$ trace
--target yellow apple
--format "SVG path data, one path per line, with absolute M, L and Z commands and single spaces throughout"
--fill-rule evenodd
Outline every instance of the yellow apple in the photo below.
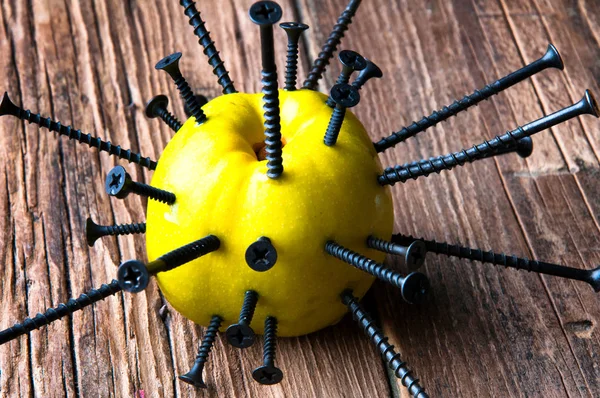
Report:
M 327 254 L 323 248 L 329 239 L 381 262 L 385 255 L 367 248 L 366 239 L 370 234 L 386 240 L 392 236 L 393 208 L 389 189 L 377 184 L 377 177 L 383 171 L 372 143 L 361 123 L 351 112 L 347 112 L 336 146 L 325 146 L 323 138 L 333 110 L 325 104 L 327 97 L 315 91 L 280 91 L 284 174 L 278 179 L 267 178 L 266 162 L 261 155 L 264 136 L 262 94 L 230 94 L 216 98 L 203 107 L 209 120 L 198 126 L 193 118 L 187 121 L 164 150 L 152 180 L 152 186 L 175 193 L 177 201 L 171 206 L 149 200 L 147 223 L 147 249 L 150 262 L 169 251 L 211 234 L 221 239 L 220 249 L 178 268 L 157 275 L 159 285 L 169 303 L 186 318 L 206 327 L 214 314 L 223 317 L 223 328 L 237 322 L 245 292 L 254 289 L 259 298 L 252 326 L 256 332 L 263 333 L 263 320 L 268 316 L 277 317 L 280 336 L 304 335 L 335 323 L 347 312 L 340 300 L 341 291 L 351 289 L 358 298 L 364 295 L 373 282 L 373 277 Z M 279 256 L 274 267 L 264 273 L 250 269 L 244 258 L 247 248 L 261 237 L 269 237 Z

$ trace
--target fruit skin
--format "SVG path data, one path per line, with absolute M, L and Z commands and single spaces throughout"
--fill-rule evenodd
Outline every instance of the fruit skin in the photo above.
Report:
M 203 107 L 209 119 L 198 127 L 192 117 L 167 145 L 152 179 L 152 186 L 175 193 L 178 201 L 172 206 L 149 200 L 146 232 L 148 257 L 150 261 L 169 251 L 210 234 L 221 238 L 221 249 L 174 270 L 157 275 L 159 286 L 169 303 L 185 317 L 206 327 L 212 316 L 218 313 L 224 320 L 222 329 L 237 321 L 245 291 L 252 289 L 260 294 L 252 326 L 257 333 L 263 333 L 263 320 L 268 316 L 278 317 L 280 336 L 295 336 L 311 333 L 339 321 L 347 311 L 338 296 L 348 287 L 361 298 L 374 281 L 371 276 L 326 254 L 324 245 L 330 238 L 377 261 L 383 261 L 385 255 L 366 247 L 367 237 L 372 234 L 383 239 L 391 238 L 393 223 L 393 206 L 389 188 L 380 186 L 376 180 L 382 169 L 372 143 L 362 125 L 351 112 L 347 113 L 337 144 L 331 148 L 323 144 L 323 139 L 332 111 L 325 103 L 327 97 L 315 91 L 300 90 L 291 92 L 280 91 L 282 135 L 286 144 L 283 150 L 284 172 L 276 181 L 267 177 L 266 161 L 258 161 L 254 150 L 264 141 L 262 94 L 230 94 L 216 98 Z M 278 262 L 268 272 L 255 272 L 244 262 L 246 248 L 262 236 L 269 237 L 278 252 Z

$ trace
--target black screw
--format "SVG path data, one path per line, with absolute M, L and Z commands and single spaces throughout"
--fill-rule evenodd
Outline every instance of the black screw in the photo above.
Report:
M 419 269 L 423 265 L 426 258 L 427 250 L 425 244 L 418 240 L 416 240 L 408 245 L 402 245 L 386 241 L 370 236 L 367 240 L 367 245 L 371 248 L 384 252 L 400 256 L 404 259 L 404 264 L 411 270 Z
M 412 272 L 405 277 L 396 271 L 389 268 L 340 245 L 333 241 L 327 241 L 325 248 L 327 253 L 351 265 L 376 277 L 381 280 L 400 288 L 403 299 L 407 302 L 412 304 L 416 304 L 420 303 L 427 293 L 429 287 L 429 283 L 426 276 L 417 272 Z
M 356 79 L 352 84 L 352 86 L 360 90 L 366 83 L 368 81 L 373 78 L 383 78 L 383 73 L 377 65 L 371 61 L 365 58 L 367 64 L 366 68 L 361 71 Z
M 219 315 L 214 315 L 211 320 L 198 351 L 195 361 L 191 370 L 185 374 L 179 376 L 179 379 L 198 388 L 207 388 L 207 386 L 203 380 L 203 370 L 215 340 L 218 331 L 223 320 Z
M 122 199 L 126 198 L 130 193 L 134 193 L 143 196 L 171 205 L 175 203 L 176 199 L 175 194 L 145 184 L 133 181 L 130 176 L 122 166 L 117 166 L 111 170 L 106 178 L 105 187 L 107 194 Z
M 113 280 L 109 285 L 104 284 L 98 289 L 92 289 L 85 293 L 80 295 L 78 299 L 71 299 L 64 303 L 59 304 L 57 307 L 48 309 L 43 314 L 39 313 L 33 318 L 26 318 L 23 322 L 14 324 L 13 326 L 0 332 L 0 345 L 4 344 L 34 330 L 38 329 L 51 323 L 61 318 L 80 310 L 108 297 L 116 294 L 122 290 L 117 281 Z
M 213 67 L 213 73 L 217 76 L 219 84 L 223 87 L 222 92 L 225 94 L 236 93 L 233 82 L 231 80 L 222 60 L 219 55 L 219 53 L 216 49 L 214 41 L 211 40 L 210 33 L 205 27 L 205 23 L 202 19 L 199 12 L 195 6 L 195 2 L 191 0 L 180 0 L 180 5 L 185 8 L 184 13 L 189 19 L 189 23 L 194 29 L 194 33 L 199 39 L 199 44 L 203 46 L 205 55 L 207 56 L 209 64 Z
M 207 118 L 196 99 L 189 85 L 181 73 L 179 66 L 179 61 L 183 55 L 179 52 L 178 52 L 164 58 L 156 64 L 156 70 L 163 70 L 168 73 L 175 83 L 185 104 L 189 107 L 192 115 L 196 119 L 196 123 L 201 124 L 205 122 Z
M 533 152 L 533 141 L 531 137 L 525 137 L 515 142 L 517 143 L 512 143 L 505 147 L 496 151 L 492 156 L 498 156 L 506 154 L 516 153 L 522 158 L 526 158 L 530 156 Z
M 120 224 L 122 225 L 104 226 L 98 225 L 89 217 L 86 222 L 86 236 L 87 242 L 90 247 L 93 247 L 97 239 L 107 236 L 125 235 L 134 234 L 141 234 L 146 232 L 146 224 L 144 223 Z
M 59 122 L 54 121 L 49 118 L 44 118 L 39 114 L 34 114 L 29 110 L 25 110 L 16 106 L 10 99 L 6 91 L 0 103 L 0 116 L 10 115 L 48 129 L 59 134 L 75 140 L 92 148 L 96 148 L 100 151 L 109 153 L 111 155 L 127 160 L 128 162 L 138 164 L 151 170 L 156 170 L 157 162 L 152 160 L 148 157 L 143 157 L 138 153 L 134 153 L 130 150 L 124 150 L 119 146 L 115 146 L 109 142 L 104 141 L 97 137 L 87 134 L 82 133 L 81 130 L 76 130 L 69 126 L 65 126 Z
M 410 179 L 416 179 L 422 176 L 427 176 L 432 173 L 438 173 L 444 170 L 450 170 L 455 167 L 493 155 L 498 151 L 522 139 L 552 127 L 565 121 L 584 114 L 589 114 L 599 118 L 600 112 L 597 104 L 590 91 L 586 90 L 584 97 L 577 103 L 511 131 L 462 151 L 436 157 L 414 163 L 392 167 L 385 169 L 384 174 L 378 177 L 378 182 L 382 185 L 393 185 L 397 182 L 405 182 Z
M 169 99 L 164 95 L 158 95 L 153 98 L 147 103 L 145 113 L 148 118 L 153 118 L 160 117 L 172 130 L 176 132 L 180 130 L 182 126 L 181 122 L 166 109 L 169 103 Z
M 220 241 L 215 235 L 210 235 L 167 253 L 155 260 L 146 264 L 138 260 L 130 260 L 123 263 L 119 266 L 118 273 L 118 280 L 121 287 L 126 291 L 132 293 L 138 293 L 144 290 L 148 286 L 150 277 L 160 272 L 166 272 L 188 263 L 196 259 L 219 249 L 220 245 Z
M 510 74 L 490 84 L 486 85 L 483 89 L 477 90 L 474 93 L 454 102 L 438 111 L 434 111 L 431 115 L 423 118 L 381 140 L 375 144 L 376 151 L 381 152 L 420 133 L 433 126 L 483 101 L 548 68 L 564 69 L 564 65 L 557 49 L 550 43 L 546 52 L 541 58 Z
M 292 91 L 296 90 L 298 62 L 298 50 L 299 46 L 298 44 L 302 33 L 309 28 L 309 26 L 301 23 L 291 22 L 280 23 L 280 27 L 285 30 L 288 39 L 285 80 L 285 91 Z
M 245 254 L 245 258 L 248 265 L 254 270 L 260 272 L 268 271 L 270 269 L 274 266 L 277 260 L 277 252 L 270 239 L 266 237 L 262 237 L 249 246 Z
M 340 43 L 362 1 L 363 0 L 351 0 L 340 16 L 326 42 L 314 63 L 306 81 L 304 82 L 303 87 L 311 90 L 315 90 L 319 80 L 322 76 L 333 55 Z
M 324 143 L 329 146 L 335 145 L 345 117 L 346 109 L 356 106 L 360 100 L 360 95 L 357 89 L 348 84 L 337 84 L 332 87 L 329 99 L 333 101 L 336 105 L 329 123 L 324 139 Z
M 341 73 L 336 81 L 336 85 L 341 84 L 348 84 L 351 76 L 353 72 L 357 71 L 364 70 L 367 66 L 365 58 L 359 54 L 353 51 L 349 50 L 344 50 L 339 53 L 339 59 L 342 64 L 343 68 Z M 327 101 L 327 105 L 333 108 L 336 104 L 334 100 L 330 97 Z
M 347 306 L 353 317 L 375 345 L 381 353 L 388 365 L 392 370 L 394 374 L 408 390 L 412 397 L 417 398 L 428 398 L 429 396 L 419 384 L 419 380 L 412 375 L 412 371 L 408 367 L 406 362 L 402 361 L 400 354 L 395 351 L 393 346 L 388 343 L 388 339 L 377 326 L 371 317 L 363 307 L 359 303 L 357 298 L 353 296 L 351 291 L 344 291 L 341 296 L 343 304 Z
M 240 314 L 239 319 L 237 324 L 233 324 L 228 327 L 226 331 L 226 336 L 228 343 L 237 348 L 247 348 L 253 345 L 255 340 L 255 334 L 253 330 L 250 326 L 258 300 L 258 294 L 254 291 L 250 290 L 246 291 L 244 300 Z
M 415 241 L 422 241 L 425 245 L 428 251 L 438 254 L 477 261 L 521 270 L 560 277 L 573 280 L 583 281 L 591 285 L 596 292 L 600 292 L 600 266 L 591 270 L 586 270 L 517 257 L 491 251 L 484 251 L 467 247 L 429 240 L 419 239 L 408 236 L 398 234 L 393 236 L 393 241 L 403 244 Z
M 207 97 L 203 95 L 199 94 L 195 95 L 196 102 L 198 103 L 200 107 L 202 107 L 208 103 L 209 101 Z M 192 117 L 193 116 L 189 107 L 187 103 L 185 103 L 184 106 L 184 112 L 188 118 Z
M 273 24 L 277 23 L 282 18 L 282 9 L 278 4 L 272 1 L 259 1 L 251 6 L 249 11 L 250 19 L 256 24 L 260 26 L 262 64 L 263 104 L 265 123 L 264 121 L 267 166 L 267 176 L 272 179 L 280 177 L 283 172 L 282 143 L 280 116 L 278 83 L 277 78 L 277 71 L 274 54 Z
M 275 366 L 277 330 L 277 318 L 270 316 L 265 319 L 264 328 L 263 364 L 263 365 L 255 369 L 252 374 L 254 379 L 261 384 L 266 385 L 271 385 L 279 383 L 283 378 L 283 372 Z

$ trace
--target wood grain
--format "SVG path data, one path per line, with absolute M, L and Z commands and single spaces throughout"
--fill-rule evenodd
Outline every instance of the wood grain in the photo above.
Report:
M 451 0 L 412 1 L 365 0 L 341 47 L 354 49 L 376 62 L 384 70 L 385 79 L 369 82 L 357 113 L 375 140 L 540 56 L 551 41 L 565 58 L 566 72 L 548 71 L 381 155 L 384 166 L 458 150 L 577 101 L 586 87 L 600 94 L 600 4 L 593 0 Z M 119 295 L 0 348 L 0 396 L 48 396 L 157 397 L 225 396 L 362 397 L 407 396 L 404 388 L 388 374 L 378 354 L 350 319 L 310 336 L 280 340 L 278 361 L 285 372 L 284 382 L 271 388 L 255 384 L 249 374 L 262 358 L 260 344 L 241 353 L 217 339 L 205 377 L 211 388 L 199 393 L 175 379 L 192 364 L 203 330 L 169 309 L 154 283 L 144 295 Z M 424 268 L 432 283 L 431 300 L 420 307 L 403 305 L 398 291 L 377 283 L 366 303 L 432 396 L 559 397 L 600 396 L 598 296 L 585 284 L 430 255 Z M 57 0 L 0 0 L 0 65 L 3 87 L 16 103 L 156 159 L 172 135 L 165 125 L 143 117 L 144 102 L 157 93 L 167 93 L 177 114 L 182 116 L 182 102 L 167 75 L 154 71 L 155 62 L 172 52 L 183 51 L 182 70 L 194 89 L 212 99 L 221 91 L 177 1 Z M 598 160 L 600 151 L 600 123 L 584 116 L 536 136 L 534 155 L 525 160 L 511 155 L 395 186 L 396 231 L 592 269 L 600 260 Z M 105 238 L 90 250 L 84 239 L 84 222 L 88 216 L 103 224 L 144 221 L 145 202 L 134 196 L 123 201 L 111 200 L 103 193 L 104 175 L 119 161 L 11 118 L 1 118 L 0 129 L 0 327 L 4 328 L 114 278 L 116 265 L 128 258 L 145 258 L 143 237 Z M 252 92 L 260 90 L 260 58 L 258 30 L 247 18 L 250 0 L 204 1 L 198 5 L 238 90 Z M 300 77 L 304 77 L 345 3 L 341 1 L 281 1 L 285 20 L 301 20 L 311 26 L 301 53 Z M 276 29 L 279 71 L 284 71 L 285 34 Z M 327 91 L 340 69 L 335 61 L 319 85 Z M 152 174 L 138 167 L 127 167 L 135 179 L 147 182 Z

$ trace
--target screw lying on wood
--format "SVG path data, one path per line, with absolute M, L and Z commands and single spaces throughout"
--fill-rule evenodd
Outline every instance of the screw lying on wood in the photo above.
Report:
M 263 362 L 263 365 L 255 369 L 252 374 L 254 379 L 261 384 L 266 385 L 271 385 L 279 383 L 283 378 L 283 372 L 275 366 L 277 330 L 277 318 L 270 316 L 265 319 L 264 330 Z
M 336 144 L 343 122 L 345 118 L 346 109 L 356 106 L 360 101 L 360 95 L 357 89 L 348 84 L 337 84 L 332 87 L 329 99 L 333 101 L 336 105 L 328 125 L 324 139 L 324 143 L 328 146 L 332 146 Z
M 422 241 L 425 245 L 428 251 L 438 254 L 477 261 L 484 263 L 489 263 L 515 269 L 555 276 L 568 279 L 582 281 L 591 285 L 595 292 L 600 292 L 600 266 L 591 270 L 586 270 L 517 257 L 491 251 L 484 251 L 458 245 L 453 245 L 443 242 L 438 242 L 434 240 L 427 240 L 419 239 L 408 236 L 398 234 L 393 236 L 392 240 L 401 244 L 407 244 L 411 242 Z
M 370 236 L 367 240 L 367 244 L 369 247 L 383 252 L 401 256 L 404 260 L 405 265 L 411 270 L 418 270 L 424 263 L 426 258 L 427 250 L 423 242 L 416 240 L 406 246 L 386 241 L 374 237 L 374 236 Z
M 432 173 L 436 173 L 479 160 L 494 154 L 499 150 L 513 143 L 573 118 L 585 114 L 589 114 L 599 118 L 598 106 L 588 89 L 586 91 L 584 97 L 578 102 L 568 107 L 511 131 L 465 150 L 409 164 L 405 167 L 401 165 L 385 169 L 384 174 L 378 177 L 378 182 L 382 185 L 393 185 L 397 182 L 405 182 L 410 179 L 416 179 L 422 176 L 427 176 Z
M 291 22 L 280 23 L 280 27 L 285 30 L 288 38 L 285 80 L 285 91 L 292 91 L 296 90 L 298 62 L 298 45 L 301 34 L 309 28 L 309 26 L 301 23 Z
M 277 258 L 277 252 L 270 239 L 266 237 L 262 237 L 249 246 L 245 254 L 245 259 L 248 265 L 254 270 L 260 272 L 268 271 L 270 269 L 276 264 Z
M 215 235 L 210 235 L 181 247 L 163 255 L 157 259 L 146 264 L 138 260 L 130 260 L 121 264 L 118 269 L 118 281 L 123 290 L 132 293 L 138 293 L 144 290 L 149 284 L 150 276 L 162 272 L 167 272 L 219 249 L 220 245 L 220 241 Z
M 108 195 L 122 199 L 126 198 L 130 193 L 134 193 L 143 196 L 171 205 L 175 203 L 177 197 L 172 193 L 156 188 L 149 185 L 133 181 L 131 177 L 122 166 L 117 166 L 108 173 L 105 183 L 105 189 Z
M 314 63 L 306 81 L 304 82 L 303 87 L 311 90 L 315 90 L 317 85 L 323 74 L 333 55 L 340 43 L 362 1 L 363 0 L 350 0 L 350 1 L 346 8 L 342 13 L 339 18 L 326 42 Z
M 64 303 L 59 304 L 57 307 L 48 309 L 43 314 L 39 313 L 33 318 L 26 318 L 23 322 L 14 324 L 13 326 L 0 332 L 0 345 L 4 344 L 34 330 L 38 329 L 51 323 L 61 318 L 80 310 L 121 291 L 121 288 L 115 279 L 109 284 L 103 284 L 99 289 L 92 289 L 85 293 L 80 295 L 78 299 L 71 299 Z
M 278 4 L 272 1 L 260 1 L 252 5 L 249 11 L 250 19 L 256 24 L 260 26 L 262 64 L 263 104 L 265 123 L 264 121 L 267 166 L 267 176 L 272 179 L 280 177 L 284 169 L 282 155 L 282 148 L 283 146 L 281 132 L 279 98 L 277 75 L 274 53 L 273 24 L 277 23 L 282 17 L 282 9 Z
M 246 291 L 244 300 L 240 314 L 239 319 L 237 324 L 233 324 L 228 327 L 226 331 L 226 336 L 228 343 L 237 348 L 247 348 L 253 345 L 255 340 L 255 333 L 250 326 L 256 307 L 258 300 L 258 294 L 254 291 L 250 290 Z
M 327 253 L 351 265 L 399 288 L 403 298 L 407 302 L 413 304 L 417 304 L 421 302 L 427 293 L 429 287 L 429 283 L 427 277 L 421 273 L 413 272 L 406 276 L 401 275 L 400 273 L 346 248 L 333 241 L 327 241 L 325 248 Z
M 433 126 L 483 101 L 548 68 L 556 68 L 560 70 L 564 70 L 564 65 L 557 49 L 550 43 L 547 50 L 541 58 L 510 74 L 461 99 L 421 119 L 381 140 L 375 144 L 376 151 L 381 152 L 420 133 Z
M 359 303 L 357 298 L 353 296 L 351 291 L 344 291 L 341 296 L 343 304 L 347 306 L 353 317 L 376 346 L 394 374 L 408 390 L 412 397 L 417 398 L 430 398 L 424 390 L 419 384 L 419 380 L 415 378 L 405 362 L 401 358 L 400 354 L 395 352 L 394 346 L 387 342 L 388 338 L 384 336 L 373 320 Z
M 58 122 L 54 121 L 49 118 L 44 118 L 39 114 L 34 114 L 29 110 L 25 110 L 16 106 L 10 99 L 6 91 L 0 103 L 0 116 L 11 115 L 28 122 L 33 123 L 64 136 L 66 136 L 88 146 L 110 154 L 126 160 L 132 163 L 138 164 L 151 170 L 156 170 L 157 162 L 152 160 L 148 157 L 143 157 L 138 153 L 134 153 L 130 150 L 124 150 L 119 146 L 115 146 L 108 142 L 102 140 L 89 134 L 82 133 L 81 130 L 76 130 L 69 126 L 65 126 Z
M 533 141 L 531 137 L 524 137 L 516 142 L 516 144 L 512 143 L 505 147 L 498 150 L 492 155 L 489 155 L 485 157 L 498 156 L 508 154 L 515 153 L 522 158 L 526 158 L 530 156 L 533 152 Z
M 358 71 L 364 70 L 367 65 L 366 60 L 359 54 L 353 51 L 349 50 L 344 50 L 340 52 L 338 57 L 343 67 L 342 71 L 337 80 L 335 85 L 342 84 L 348 84 L 351 76 L 353 72 Z M 327 101 L 327 105 L 333 108 L 337 103 L 330 97 Z
M 351 85 L 359 90 L 366 84 L 366 82 L 373 78 L 382 78 L 383 74 L 380 68 L 376 64 L 369 60 L 365 58 L 367 64 L 366 68 L 361 71 L 358 76 Z
M 205 122 L 207 118 L 196 99 L 196 98 L 189 85 L 181 73 L 179 66 L 179 61 L 183 55 L 179 52 L 178 52 L 164 58 L 156 64 L 156 70 L 165 70 L 173 80 L 179 91 L 182 98 L 187 105 L 193 117 L 195 117 L 197 125 Z
M 223 320 L 220 316 L 216 315 L 212 317 L 212 318 L 200 345 L 195 361 L 191 370 L 185 374 L 179 376 L 179 379 L 198 388 L 207 388 L 207 386 L 203 380 L 203 370 L 215 340 L 218 331 Z
M 87 242 L 90 247 L 93 247 L 96 241 L 100 238 L 107 236 L 125 235 L 134 234 L 141 234 L 146 232 L 146 223 L 137 223 L 108 226 L 97 225 L 91 218 L 88 218 L 86 222 L 86 236 Z
M 206 28 L 205 23 L 202 19 L 199 11 L 196 9 L 194 0 L 180 0 L 180 5 L 185 8 L 184 13 L 189 19 L 189 23 L 194 29 L 194 33 L 199 39 L 199 44 L 203 46 L 204 50 L 204 54 L 208 57 L 208 62 L 213 68 L 213 73 L 218 77 L 218 82 L 223 88 L 222 92 L 225 94 L 237 93 L 231 80 L 222 60 L 220 59 L 219 53 L 216 49 L 214 41 L 211 41 L 210 34 Z
M 164 95 L 159 95 L 154 97 L 147 103 L 145 111 L 145 115 L 150 119 L 158 117 L 162 119 L 172 130 L 176 132 L 180 130 L 182 126 L 181 122 L 166 109 L 169 103 L 169 99 Z

